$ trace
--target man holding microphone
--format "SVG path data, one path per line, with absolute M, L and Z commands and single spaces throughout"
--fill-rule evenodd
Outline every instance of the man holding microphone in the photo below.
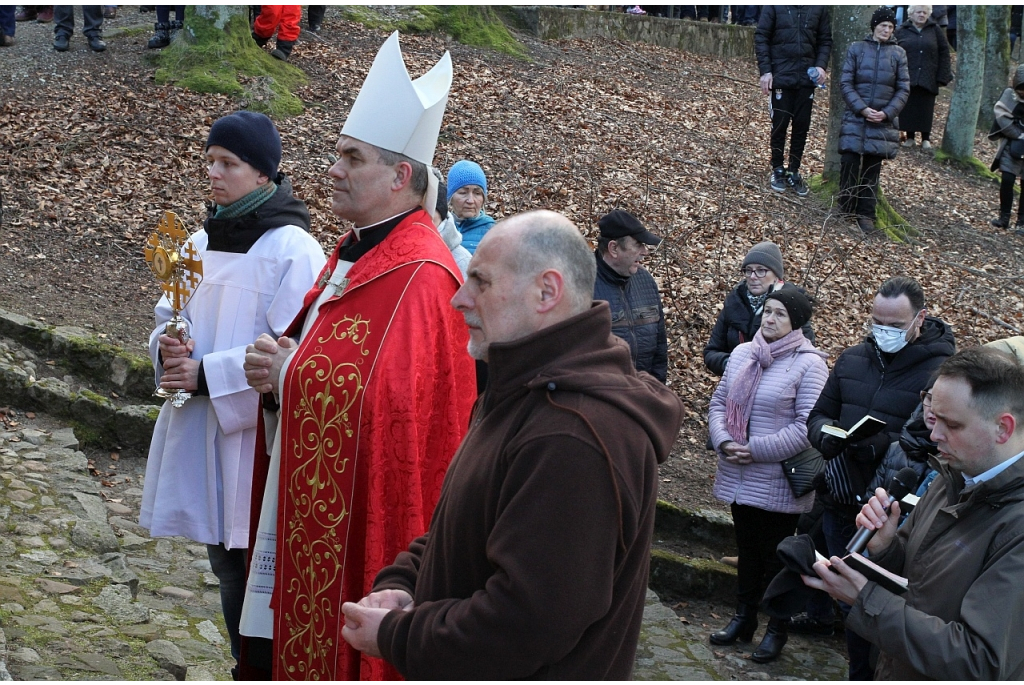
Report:
M 1024 651 L 1019 640 L 1024 631 L 1024 591 L 1020 583 L 1024 568 L 1024 370 L 1008 354 L 980 346 L 960 352 L 943 362 L 932 390 L 932 407 L 937 420 L 930 437 L 938 444 L 939 456 L 931 463 L 940 473 L 905 524 L 897 531 L 900 509 L 895 501 L 887 513 L 888 494 L 880 488 L 856 517 L 858 526 L 876 531 L 866 548 L 874 562 L 909 579 L 907 593 L 896 595 L 871 581 L 837 557 L 813 565 L 817 577 L 804 577 L 804 583 L 852 606 L 845 625 L 881 649 L 875 680 L 935 679 L 972 680 L 1018 680 L 1024 677 Z

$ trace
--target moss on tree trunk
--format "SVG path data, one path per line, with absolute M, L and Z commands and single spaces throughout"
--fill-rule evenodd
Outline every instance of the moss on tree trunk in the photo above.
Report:
M 198 92 L 227 94 L 237 98 L 241 107 L 279 117 L 300 114 L 303 110 L 303 102 L 291 92 L 306 82 L 306 76 L 300 69 L 274 58 L 253 41 L 245 6 L 187 6 L 185 25 L 174 42 L 155 58 L 158 65 L 155 77 L 157 83 L 171 83 Z

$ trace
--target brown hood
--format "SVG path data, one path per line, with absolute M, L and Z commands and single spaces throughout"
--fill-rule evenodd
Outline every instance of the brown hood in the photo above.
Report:
M 649 374 L 635 371 L 627 344 L 611 334 L 610 308 L 607 302 L 595 301 L 590 310 L 514 342 L 490 345 L 488 390 L 483 400 L 488 407 L 513 393 L 538 391 L 576 393 L 598 400 L 619 410 L 643 428 L 652 443 L 658 462 L 662 463 L 668 458 L 683 420 L 683 404 L 675 393 Z M 617 430 L 615 426 L 597 425 L 597 432 Z

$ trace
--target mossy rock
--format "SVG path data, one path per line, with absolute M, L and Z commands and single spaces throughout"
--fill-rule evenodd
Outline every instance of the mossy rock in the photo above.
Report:
M 238 98 L 242 107 L 277 117 L 301 114 L 304 108 L 303 102 L 291 92 L 307 82 L 305 74 L 295 66 L 274 58 L 253 41 L 247 18 L 241 14 L 231 16 L 221 29 L 219 20 L 211 20 L 196 14 L 193 6 L 186 9 L 186 27 L 172 44 L 154 58 L 158 66 L 155 76 L 157 84 L 171 83 L 200 93 L 222 93 Z
M 651 562 L 649 578 L 649 586 L 662 598 L 674 598 L 697 597 L 703 599 L 712 599 L 731 600 L 735 598 L 736 584 L 736 570 L 712 560 L 683 557 L 664 550 L 654 549 L 651 553 Z
M 431 33 L 445 33 L 464 45 L 489 49 L 523 59 L 528 59 L 528 52 L 521 42 L 515 38 L 506 25 L 506 21 L 514 26 L 519 22 L 514 13 L 498 7 L 453 5 L 445 6 L 388 6 L 386 12 L 381 8 L 348 5 L 339 7 L 342 17 L 377 30 L 416 34 Z

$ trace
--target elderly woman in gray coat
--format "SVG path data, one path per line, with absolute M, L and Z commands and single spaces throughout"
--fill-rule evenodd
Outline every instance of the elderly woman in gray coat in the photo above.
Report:
M 872 14 L 871 24 L 872 34 L 863 40 L 850 45 L 842 68 L 841 87 L 846 106 L 841 123 L 839 149 L 841 156 L 839 201 L 842 211 L 857 216 L 858 226 L 866 233 L 873 233 L 878 184 L 882 160 L 895 158 L 899 148 L 899 136 L 896 119 L 908 100 L 910 89 L 908 63 L 905 51 L 893 41 L 895 14 L 891 8 L 881 7 Z

